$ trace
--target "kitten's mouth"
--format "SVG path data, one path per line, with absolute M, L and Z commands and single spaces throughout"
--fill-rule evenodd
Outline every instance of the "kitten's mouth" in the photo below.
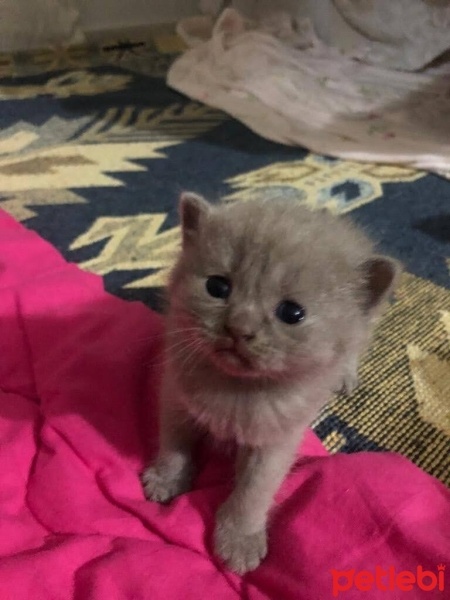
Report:
M 219 344 L 214 347 L 212 355 L 213 362 L 222 370 L 234 375 L 241 375 L 245 374 L 249 375 L 255 372 L 255 366 L 246 354 L 235 345 L 225 347 Z
M 237 349 L 219 349 L 215 351 L 219 356 L 228 361 L 231 361 L 232 364 L 236 363 L 240 365 L 244 366 L 251 369 L 251 363 L 248 358 L 244 357 Z

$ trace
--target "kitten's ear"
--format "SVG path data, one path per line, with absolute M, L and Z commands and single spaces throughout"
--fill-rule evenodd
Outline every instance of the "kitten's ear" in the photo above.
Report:
M 384 300 L 386 300 L 393 291 L 398 281 L 401 271 L 401 266 L 399 262 L 386 256 L 376 255 L 371 258 L 362 265 L 362 269 L 365 277 L 365 305 L 364 307 L 367 312 L 371 312 L 381 305 Z
M 203 219 L 210 212 L 210 206 L 206 200 L 201 196 L 191 192 L 183 192 L 180 197 L 179 209 L 182 233 L 183 245 L 186 245 L 196 239 Z

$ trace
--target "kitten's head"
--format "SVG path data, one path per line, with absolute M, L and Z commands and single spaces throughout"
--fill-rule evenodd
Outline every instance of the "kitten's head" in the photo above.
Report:
M 172 274 L 170 286 L 172 349 L 189 364 L 189 356 L 200 355 L 220 370 L 233 376 L 281 378 L 302 377 L 332 363 L 369 324 L 381 303 L 392 289 L 398 270 L 397 264 L 389 258 L 372 255 L 372 246 L 368 239 L 349 222 L 324 212 L 311 212 L 292 200 L 255 200 L 213 206 L 195 194 L 185 193 L 181 197 L 180 210 L 183 243 L 181 256 Z

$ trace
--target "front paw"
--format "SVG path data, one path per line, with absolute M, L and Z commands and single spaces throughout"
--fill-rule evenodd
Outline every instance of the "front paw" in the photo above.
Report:
M 214 542 L 216 555 L 222 559 L 232 571 L 241 575 L 249 571 L 256 569 L 267 554 L 267 535 L 265 529 L 252 533 L 244 533 L 242 529 L 223 511 L 219 510 L 216 521 L 215 536 Z
M 357 373 L 348 373 L 348 374 L 344 376 L 343 383 L 342 392 L 343 392 L 348 395 L 349 395 L 358 387 L 359 383 L 359 381 Z
M 335 392 L 344 394 L 349 395 L 358 387 L 359 381 L 358 374 L 356 370 L 348 370 L 343 376 L 342 380 L 341 387 L 335 389 Z
M 149 467 L 142 473 L 141 478 L 145 495 L 147 499 L 162 503 L 170 501 L 173 498 L 190 490 L 192 481 L 192 473 L 190 469 L 186 469 L 176 472 L 172 472 L 163 467 L 155 466 Z

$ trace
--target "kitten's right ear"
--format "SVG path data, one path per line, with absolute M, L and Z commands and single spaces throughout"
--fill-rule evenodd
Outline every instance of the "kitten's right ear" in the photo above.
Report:
M 201 196 L 191 192 L 184 192 L 181 194 L 179 207 L 182 235 L 183 246 L 186 246 L 197 238 L 203 220 L 210 211 L 210 204 Z

